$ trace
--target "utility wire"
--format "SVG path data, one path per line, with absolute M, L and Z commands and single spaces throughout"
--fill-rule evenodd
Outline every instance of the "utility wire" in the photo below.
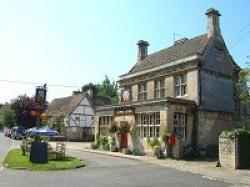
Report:
M 246 34 L 244 35 L 237 41 L 231 46 L 231 49 L 238 45 L 244 38 L 250 34 L 250 31 L 246 32 L 248 33 L 244 33 Z
M 10 80 L 0 80 L 0 82 L 4 82 L 13 83 L 19 84 L 34 85 L 43 85 L 44 83 L 29 82 L 22 81 Z M 73 88 L 78 88 L 77 86 L 71 85 L 54 84 L 47 84 L 48 86 L 53 87 L 58 87 Z
M 245 27 L 242 27 L 244 28 L 240 30 L 232 39 L 237 38 L 239 35 L 240 37 L 241 32 L 242 34 L 244 30 L 245 31 L 250 25 L 250 21 Z

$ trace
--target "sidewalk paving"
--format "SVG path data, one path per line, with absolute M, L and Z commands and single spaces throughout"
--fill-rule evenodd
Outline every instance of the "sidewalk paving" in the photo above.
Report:
M 165 159 L 158 159 L 154 157 L 144 156 L 126 155 L 122 153 L 118 152 L 111 152 L 107 151 L 95 150 L 90 149 L 90 143 L 76 142 L 65 142 L 67 148 L 84 152 L 89 152 L 118 157 L 121 157 L 129 159 L 137 160 L 143 162 L 155 164 L 165 167 L 173 168 L 179 170 L 192 173 L 199 174 L 206 178 L 213 180 L 218 180 L 227 182 L 235 184 L 237 186 L 250 186 L 250 170 L 237 170 L 219 167 L 215 167 L 216 162 L 202 161 L 187 161 L 183 160 Z M 51 145 L 55 145 L 54 141 Z

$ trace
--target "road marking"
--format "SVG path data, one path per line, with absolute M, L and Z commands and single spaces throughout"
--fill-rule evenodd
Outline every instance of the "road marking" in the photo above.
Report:
M 208 176 L 203 176 L 201 177 L 206 178 L 212 180 L 217 180 L 216 177 Z

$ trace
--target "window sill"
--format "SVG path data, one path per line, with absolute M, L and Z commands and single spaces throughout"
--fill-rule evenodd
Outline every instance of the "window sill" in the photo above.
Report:
M 181 96 L 175 96 L 175 98 L 183 98 L 188 96 L 189 95 L 185 95 Z

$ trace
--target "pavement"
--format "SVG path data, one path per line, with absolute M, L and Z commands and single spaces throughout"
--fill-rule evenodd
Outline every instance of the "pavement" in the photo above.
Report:
M 74 142 L 65 142 L 68 149 L 78 150 L 84 152 L 96 153 L 100 155 L 106 155 L 115 157 L 119 157 L 129 159 L 136 160 L 141 162 L 154 164 L 163 167 L 171 168 L 186 172 L 188 172 L 201 175 L 202 177 L 214 180 L 222 181 L 231 183 L 237 186 L 250 186 L 250 170 L 237 170 L 226 168 L 216 167 L 216 161 L 189 161 L 169 159 L 158 159 L 154 157 L 146 156 L 142 156 L 126 155 L 122 153 L 118 152 L 113 152 L 97 150 L 90 149 L 90 143 Z
M 159 165 L 133 159 L 124 158 L 119 156 L 113 156 L 90 152 L 87 150 L 83 151 L 80 145 L 82 144 L 67 143 L 67 154 L 86 160 L 86 167 L 71 170 L 59 171 L 48 171 L 40 172 L 38 171 L 34 172 L 23 170 L 13 170 L 5 168 L 0 173 L 0 187 L 18 187 L 22 186 L 31 187 L 73 187 L 91 186 L 114 187 L 155 187 L 153 186 L 162 187 L 174 186 L 177 187 L 191 186 L 196 187 L 220 187 L 233 186 L 229 183 L 205 178 L 201 175 L 181 171 L 173 168 L 165 167 Z M 11 146 L 12 140 L 1 135 L 0 132 L 0 141 L 2 145 L 6 147 Z M 6 154 L 7 149 L 1 149 L 4 153 L 0 153 L 2 155 Z M 14 145 L 18 145 L 19 142 L 14 142 Z M 2 142 L 5 142 L 6 145 L 3 145 Z

